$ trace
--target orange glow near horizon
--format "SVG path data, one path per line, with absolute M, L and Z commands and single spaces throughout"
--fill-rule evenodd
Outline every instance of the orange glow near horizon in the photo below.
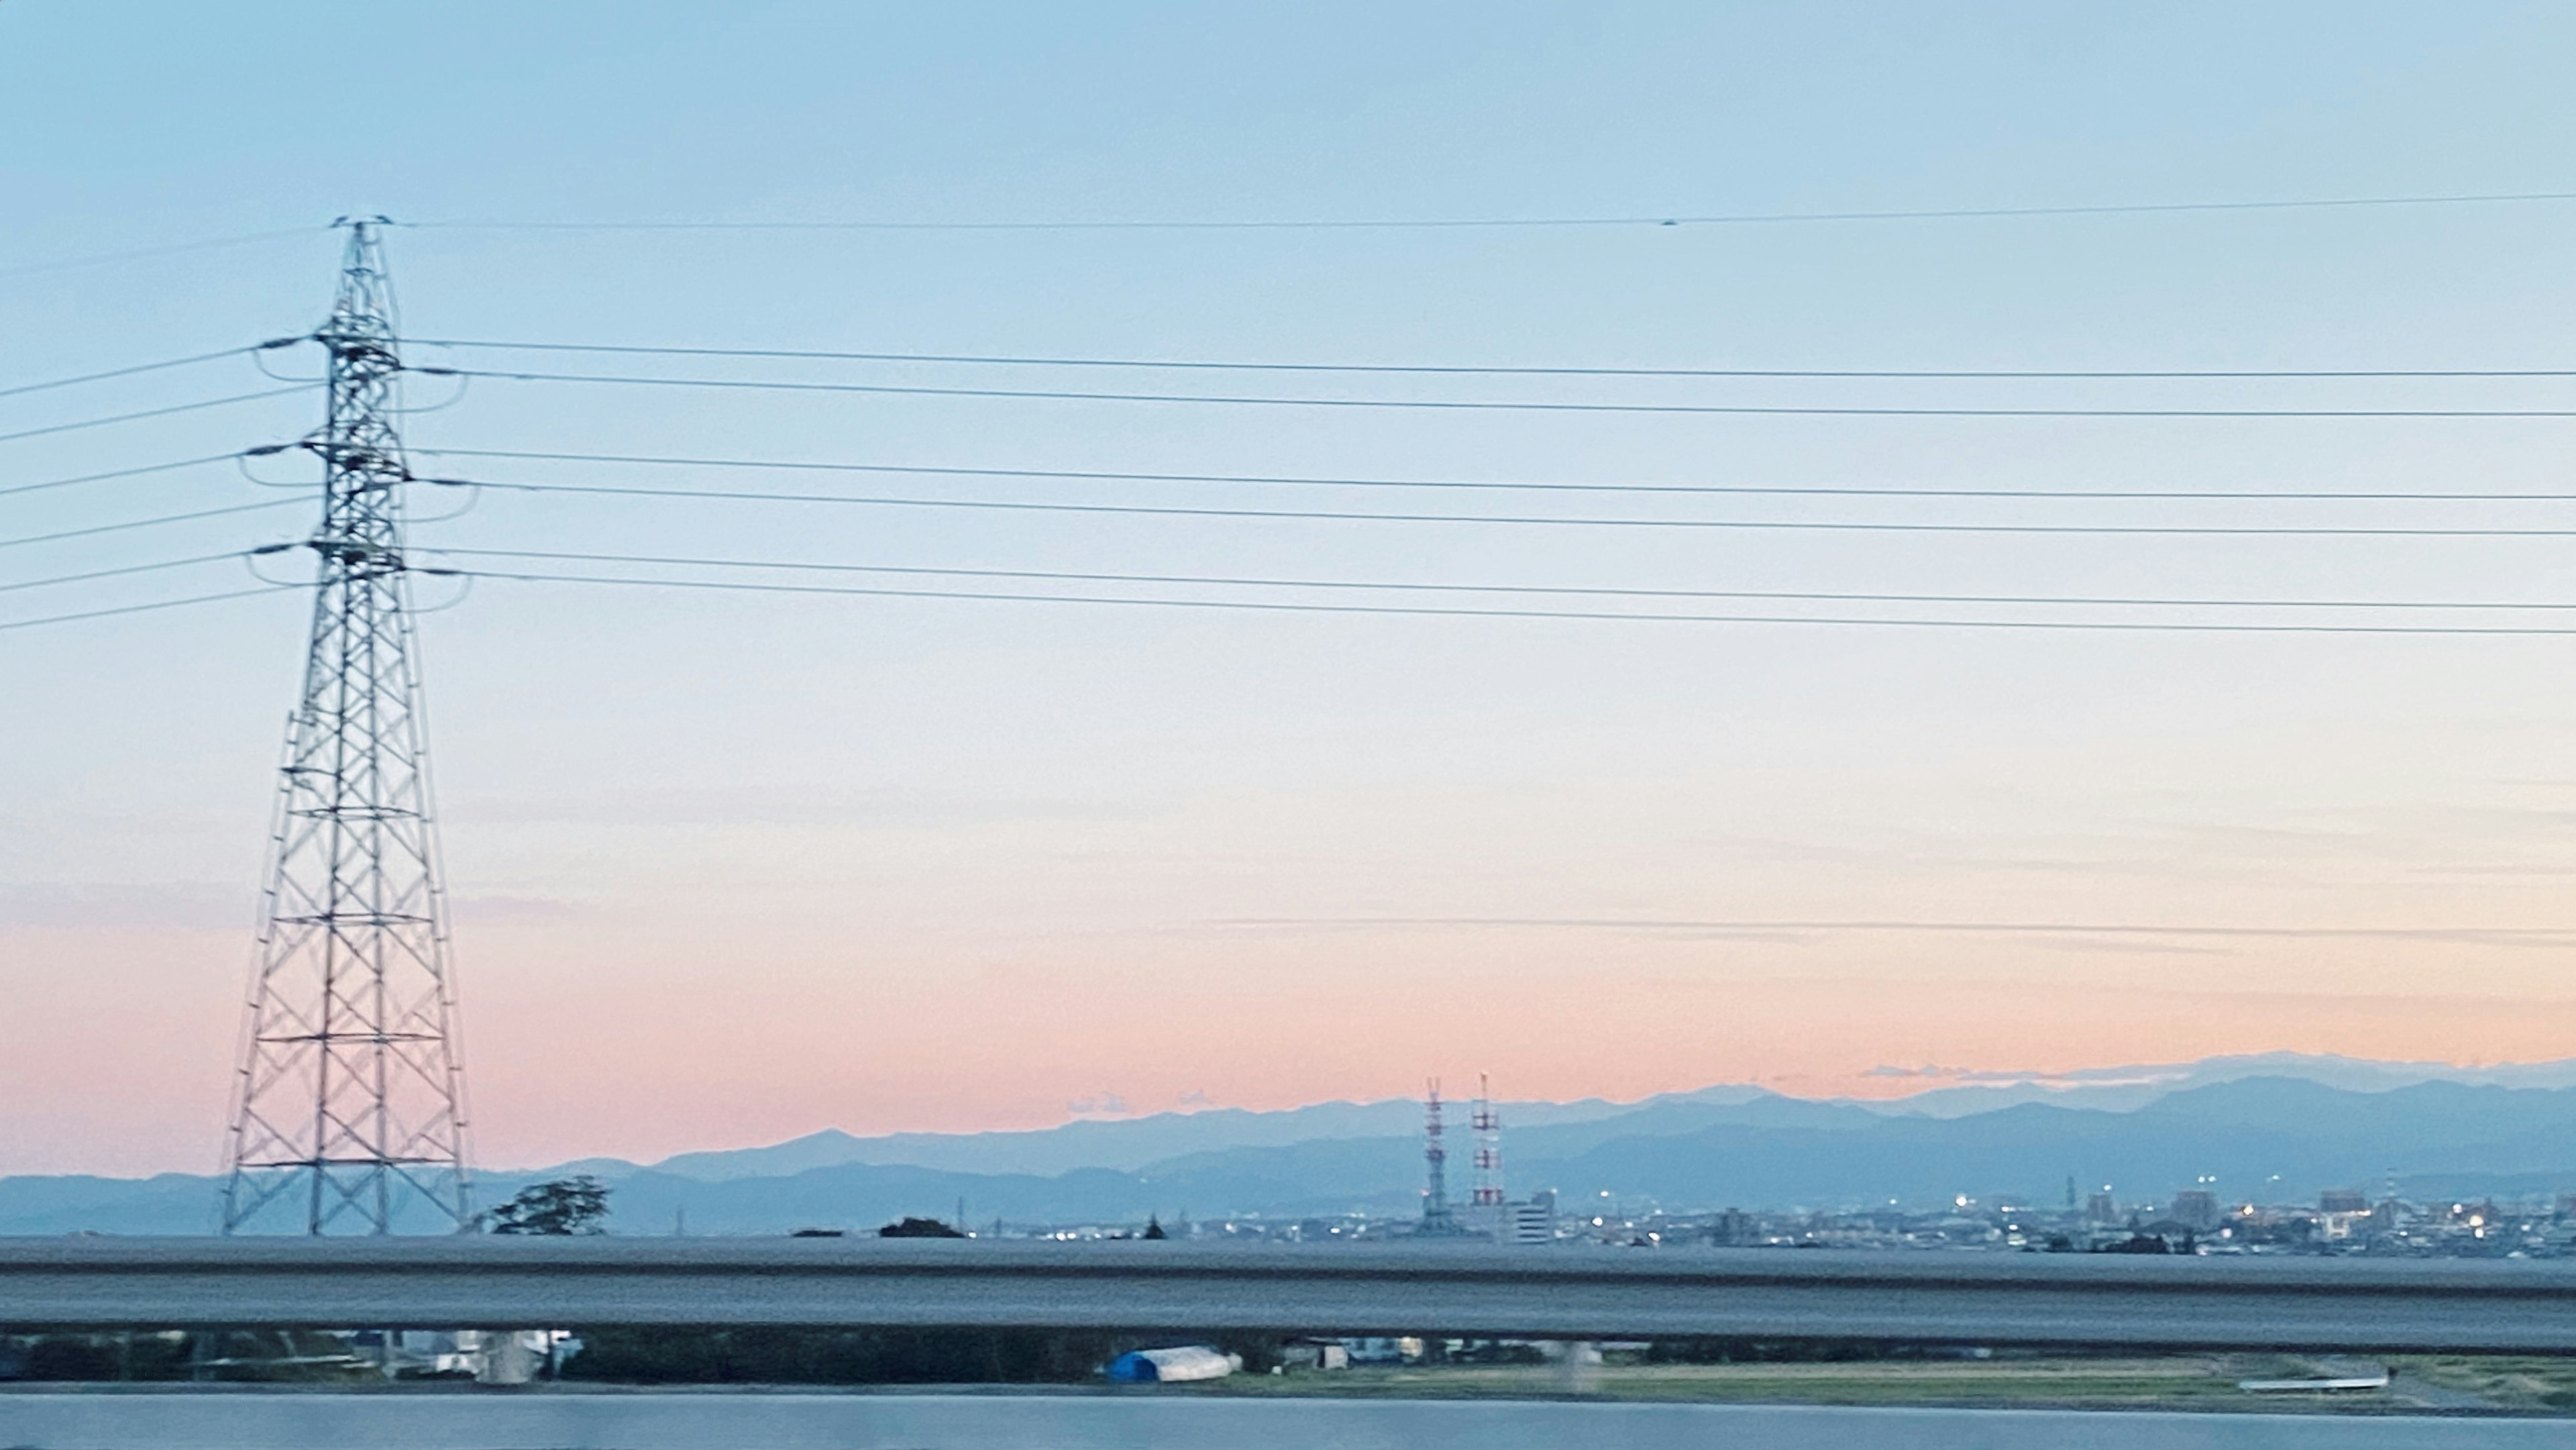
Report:
M 583 964 L 509 935 L 482 943 L 466 989 L 478 1159 L 495 1167 L 752 1146 L 820 1130 L 973 1132 L 1051 1127 L 1112 1099 L 1128 1114 L 1414 1097 L 1424 1076 L 1490 1073 L 1504 1099 L 1627 1099 L 1744 1082 L 1792 1096 L 1889 1098 L 1949 1085 L 1968 1072 L 2044 1073 L 2282 1050 L 2396 1060 L 2496 1063 L 2561 1058 L 2576 1039 L 2576 998 L 2244 988 L 2141 968 L 2134 953 L 2093 960 L 2067 946 L 2040 953 L 2063 981 L 2039 978 L 2028 954 L 1957 945 L 1919 952 L 1905 974 L 1867 969 L 1885 943 L 1720 944 L 1627 939 L 1598 945 L 1624 989 L 1606 993 L 1574 952 L 1443 937 L 1405 937 L 1419 958 L 1385 973 L 1387 941 L 1353 937 L 1126 943 L 1120 971 L 1063 961 L 1061 945 L 1017 966 L 987 954 L 893 971 L 855 961 L 806 958 L 804 975 L 712 970 L 685 948 Z M 57 991 L 18 1002 L 60 1030 L 12 1044 L 0 1078 L 0 1173 L 207 1171 L 215 1159 L 230 1043 L 229 995 L 212 987 L 239 961 L 233 936 L 196 933 L 16 934 L 11 943 L 80 964 Z M 2297 963 L 2231 952 L 2225 976 L 2296 981 Z M 206 969 L 184 1000 L 169 984 L 183 962 Z M 1834 964 L 1814 976 L 1784 970 L 1820 956 Z M 548 962 L 547 973 L 509 971 L 512 959 Z M 1479 991 L 1460 990 L 1471 968 L 1488 974 Z

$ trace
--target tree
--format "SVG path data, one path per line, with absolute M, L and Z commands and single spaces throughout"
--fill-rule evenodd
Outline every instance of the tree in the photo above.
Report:
M 603 1233 L 608 1210 L 608 1189 L 597 1179 L 587 1174 L 525 1186 L 510 1202 L 490 1211 L 487 1220 L 489 1232 L 496 1234 L 565 1236 Z
M 1149 1240 L 1164 1240 L 1169 1236 L 1160 1223 L 1157 1215 L 1149 1214 L 1149 1223 L 1140 1237 Z

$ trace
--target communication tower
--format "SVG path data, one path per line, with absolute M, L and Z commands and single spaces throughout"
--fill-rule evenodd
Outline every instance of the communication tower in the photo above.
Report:
M 1505 1200 L 1502 1175 L 1501 1120 L 1492 1105 L 1487 1077 L 1480 1073 L 1478 1094 L 1471 1121 L 1476 1146 L 1473 1160 L 1476 1178 L 1472 1202 L 1477 1209 L 1489 1212 L 1498 1211 Z
M 471 1229 L 464 1088 L 457 1050 L 456 1008 L 403 542 L 402 490 L 409 477 L 396 427 L 399 337 L 375 219 L 351 221 L 334 309 L 314 338 L 327 352 L 328 415 L 322 429 L 302 445 L 323 462 L 323 517 L 307 544 L 318 560 L 315 599 L 300 701 L 289 722 L 258 947 L 230 1116 L 221 1230 L 388 1234 L 399 1227 L 445 1233 Z

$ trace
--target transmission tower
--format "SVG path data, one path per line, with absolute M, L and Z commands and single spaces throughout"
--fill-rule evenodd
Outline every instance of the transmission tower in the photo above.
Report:
M 1445 1162 L 1447 1155 L 1444 1143 L 1443 1107 L 1437 1078 L 1427 1082 L 1424 1155 L 1426 1160 L 1427 1180 L 1423 1198 L 1423 1210 L 1416 1236 L 1452 1236 L 1462 1231 L 1448 1200 L 1445 1179 Z
M 324 464 L 322 523 L 308 542 L 319 563 L 302 699 L 289 722 L 256 963 L 234 1091 L 221 1222 L 225 1233 L 296 1228 L 307 1234 L 463 1231 L 471 1227 L 463 1082 L 402 535 L 402 491 L 408 476 L 394 420 L 399 362 L 392 300 L 375 221 L 351 221 L 333 313 L 314 338 L 327 350 L 328 418 L 306 445 Z

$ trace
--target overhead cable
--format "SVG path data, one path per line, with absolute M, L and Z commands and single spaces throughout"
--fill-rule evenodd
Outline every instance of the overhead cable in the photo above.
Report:
M 2576 409 L 2471 408 L 2141 408 L 1764 405 L 1534 401 L 1488 399 L 1305 398 L 1268 395 L 1220 395 L 1042 389 L 987 388 L 741 379 L 684 378 L 512 371 L 415 366 L 414 373 L 511 381 L 815 393 L 1291 407 L 1617 414 L 1764 416 L 2195 418 L 2414 419 L 2459 418 L 2576 418 Z
M 938 221 L 854 220 L 710 220 L 698 221 L 443 219 L 394 223 L 411 228 L 462 230 L 566 231 L 938 232 L 1372 230 L 1623 228 L 1926 220 L 1955 220 L 2535 203 L 2576 201 L 2576 191 L 2494 192 L 2199 201 L 1927 208 L 1462 218 L 1160 219 Z
M 238 347 L 43 382 L 0 388 L 0 398 L 119 378 L 248 355 L 296 344 L 305 339 L 287 338 L 244 347 Z
M 314 384 L 299 384 L 290 386 L 230 396 L 0 434 L 0 442 L 4 442 L 177 414 L 312 391 Z
M 2576 493 L 2317 490 L 2153 490 L 2068 488 L 1962 488 L 1841 485 L 1585 483 L 1552 481 L 1395 479 L 1374 477 L 1153 472 L 729 458 L 411 446 L 413 455 L 732 469 L 1088 481 L 1203 483 L 1344 488 L 1704 495 L 1924 498 L 2059 498 L 2085 500 L 2217 500 L 2467 502 L 2576 502 Z
M 1004 579 L 1091 583 L 1176 584 L 1204 586 L 1351 591 L 1831 602 L 1973 604 L 2031 606 L 2465 611 L 2576 611 L 2576 601 L 2452 601 L 2202 598 L 1704 589 L 1373 581 L 1203 575 L 999 569 L 478 548 L 414 548 L 411 553 L 448 557 L 528 559 L 563 562 Z
M 9 486 L 0 488 L 0 497 L 23 493 L 172 471 L 219 462 L 231 461 L 244 456 L 241 450 L 172 462 Z
M 2576 636 L 2576 626 L 2523 626 L 2233 623 L 2190 621 L 2099 621 L 1708 614 L 1550 609 L 1319 603 L 1295 601 L 1181 599 L 942 590 L 481 570 L 460 570 L 462 577 L 536 583 L 561 583 L 795 595 L 831 595 L 1051 604 L 1098 605 L 1274 613 L 1606 621 L 1625 622 L 1965 629 L 2066 632 L 2160 632 L 2254 634 Z
M 292 584 L 273 584 L 226 592 L 25 619 L 0 621 L 0 631 L 13 630 L 154 611 L 242 598 L 304 587 Z
M 2491 942 L 2495 944 L 2560 946 L 2576 941 L 2576 927 L 2519 927 L 2430 925 L 2369 927 L 2209 925 L 2043 921 L 1858 919 L 1797 920 L 1541 917 L 1350 916 L 1329 917 L 1229 918 L 1204 923 L 1216 927 L 1266 929 L 1379 927 L 1550 928 L 1701 932 L 1819 932 L 2110 935 L 2159 937 L 2367 939 L 2385 938 Z
M 1952 369 L 1458 365 L 1285 362 L 1194 359 L 810 350 L 802 349 L 577 344 L 461 339 L 404 339 L 406 346 L 594 354 L 1118 369 L 1392 375 L 1751 379 L 2030 380 L 2495 379 L 2576 377 L 2576 368 L 2238 369 Z
M 110 533 L 298 505 L 307 505 L 307 500 L 299 498 L 281 498 L 254 503 L 159 516 L 39 535 L 0 539 L 0 549 L 46 543 Z
M 444 486 L 492 488 L 527 493 L 1141 516 L 1537 526 L 1782 531 L 2075 535 L 2539 538 L 2576 537 L 2576 528 L 2362 527 L 2330 526 L 2127 525 L 1635 518 L 1234 508 L 773 492 L 768 491 L 563 484 L 453 477 L 421 477 L 418 482 Z
M 317 235 L 324 228 L 307 226 L 222 237 L 191 242 L 4 267 L 0 267 L 0 279 L 227 248 L 265 241 Z
M 233 550 L 222 553 L 203 555 L 148 564 L 98 570 L 40 579 L 0 582 L 0 593 L 156 572 L 212 562 L 240 559 L 246 557 L 247 551 Z

